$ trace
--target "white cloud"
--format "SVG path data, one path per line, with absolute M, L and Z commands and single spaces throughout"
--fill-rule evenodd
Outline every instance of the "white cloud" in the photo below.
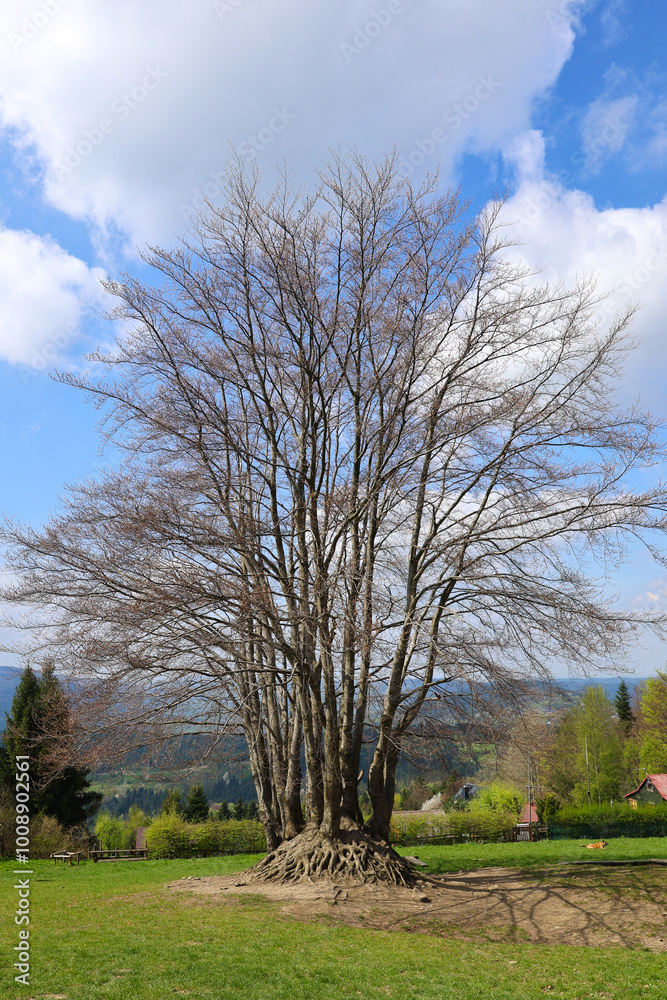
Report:
M 308 180 L 312 164 L 340 139 L 374 155 L 396 143 L 409 149 L 429 135 L 458 104 L 472 101 L 481 79 L 495 81 L 492 95 L 450 128 L 433 161 L 446 175 L 462 150 L 498 148 L 515 132 L 529 127 L 532 100 L 553 84 L 572 50 L 574 13 L 585 0 L 413 0 L 292 0 L 288 5 L 266 0 L 236 0 L 216 5 L 212 0 L 98 0 L 94 5 L 78 0 L 42 0 L 52 13 L 27 17 L 20 0 L 7 0 L 0 12 L 0 114 L 27 158 L 33 154 L 45 172 L 44 189 L 48 201 L 71 216 L 92 221 L 101 233 L 120 226 L 131 242 L 168 241 L 185 226 L 179 205 L 188 205 L 223 166 L 230 149 L 261 135 L 257 154 L 264 168 L 285 157 Z M 269 135 L 277 111 L 292 116 L 287 126 Z
M 604 88 L 601 94 L 589 104 L 580 122 L 581 150 L 572 157 L 572 163 L 589 175 L 597 173 L 606 161 L 615 154 L 619 154 L 626 169 L 634 171 L 659 169 L 665 163 L 667 126 L 667 103 L 664 98 L 664 82 L 651 66 L 642 77 L 630 69 L 612 63 L 604 75 Z
M 649 122 L 650 136 L 647 143 L 645 165 L 659 166 L 667 163 L 667 100 L 662 100 L 652 109 Z
M 627 33 L 627 24 L 628 0 L 606 0 L 606 1 L 600 13 L 600 19 L 603 30 L 603 38 L 604 44 L 609 46 L 617 44 Z
M 667 579 L 664 577 L 654 577 L 637 581 L 638 586 L 637 591 L 632 598 L 631 603 L 632 610 L 641 611 L 646 611 L 667 610 Z
M 612 100 L 603 97 L 596 100 L 590 105 L 581 126 L 582 148 L 584 159 L 584 168 L 593 173 L 599 170 L 604 160 L 621 149 L 625 143 L 628 133 L 631 128 L 639 100 L 636 94 Z
M 88 311 L 100 308 L 106 296 L 99 283 L 104 274 L 97 268 L 91 269 L 81 260 L 69 254 L 52 239 L 40 237 L 31 232 L 0 229 L 0 359 L 40 369 L 50 368 L 66 347 L 79 336 L 83 319 Z
M 642 339 L 641 347 L 632 355 L 627 369 L 626 385 L 629 396 L 641 391 L 643 400 L 658 412 L 665 412 L 664 371 L 667 364 L 667 197 L 653 206 L 638 208 L 597 208 L 591 196 L 579 190 L 568 190 L 544 172 L 544 142 L 540 133 L 532 131 L 517 138 L 508 149 L 507 156 L 517 166 L 518 176 L 516 192 L 506 205 L 505 219 L 514 223 L 513 235 L 526 243 L 515 251 L 532 266 L 545 269 L 542 277 L 549 279 L 561 278 L 571 283 L 582 271 L 599 275 L 601 291 L 611 293 L 608 305 L 609 312 L 630 301 L 641 305 L 633 329 Z

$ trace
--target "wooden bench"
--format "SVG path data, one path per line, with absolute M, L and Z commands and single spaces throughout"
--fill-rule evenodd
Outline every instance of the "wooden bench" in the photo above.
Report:
M 90 850 L 88 856 L 94 863 L 101 862 L 125 860 L 147 860 L 147 848 L 140 848 L 138 849 L 128 849 Z
M 54 861 L 54 867 L 57 867 L 57 860 L 63 860 L 63 862 L 69 862 L 70 867 L 72 864 L 72 859 L 75 858 L 78 866 L 80 857 L 83 852 L 78 851 L 72 852 L 73 851 L 62 851 L 54 853 L 50 856 Z

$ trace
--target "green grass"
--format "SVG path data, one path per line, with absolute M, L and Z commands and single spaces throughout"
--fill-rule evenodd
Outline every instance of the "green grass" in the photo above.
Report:
M 424 846 L 399 848 L 399 853 L 418 857 L 428 864 L 427 872 L 451 872 L 497 866 L 522 867 L 530 868 L 576 861 L 596 862 L 611 860 L 667 859 L 667 838 L 617 838 L 609 841 L 607 848 L 600 850 L 587 850 L 581 846 L 585 840 L 569 840 L 490 844 L 469 844 L 445 846 Z
M 31 881 L 31 987 L 13 984 L 12 947 L 17 942 L 12 918 L 16 898 L 12 863 L 0 863 L 3 884 L 0 953 L 3 965 L 0 995 L 10 1000 L 60 994 L 70 1000 L 170 998 L 178 996 L 290 1000 L 392 997 L 408 1000 L 521 1000 L 549 995 L 571 998 L 611 995 L 623 1000 L 667 996 L 667 956 L 620 949 L 547 947 L 520 942 L 497 944 L 474 936 L 464 941 L 452 937 L 362 930 L 330 922 L 302 923 L 280 916 L 278 907 L 257 896 L 204 898 L 166 891 L 165 884 L 186 875 L 227 874 L 247 867 L 254 859 L 248 855 L 223 858 L 53 867 L 50 862 L 33 862 Z M 538 866 L 578 858 L 584 853 L 573 841 L 535 844 L 471 845 L 417 849 L 435 872 L 495 865 Z M 663 856 L 662 841 L 616 840 L 602 855 L 615 858 Z

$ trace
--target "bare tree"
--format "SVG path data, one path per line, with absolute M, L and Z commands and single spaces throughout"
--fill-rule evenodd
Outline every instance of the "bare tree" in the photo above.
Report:
M 639 409 L 622 410 L 613 399 L 625 351 L 629 313 L 600 331 L 594 287 L 586 280 L 573 289 L 542 285 L 508 261 L 496 203 L 470 223 L 456 194 L 438 195 L 433 181 L 416 191 L 397 175 L 393 157 L 371 166 L 354 155 L 331 158 L 315 196 L 292 191 L 287 182 L 265 197 L 256 176 L 232 165 L 224 203 L 201 218 L 192 242 L 172 252 L 153 247 L 145 257 L 161 276 L 154 288 L 129 278 L 112 286 L 128 329 L 114 354 L 92 359 L 108 367 L 109 377 L 61 376 L 106 407 L 105 434 L 125 456 L 117 471 L 73 489 L 60 515 L 43 531 L 7 527 L 15 583 L 5 597 L 41 611 L 42 641 L 110 691 L 112 707 L 133 696 L 132 716 L 141 739 L 148 714 L 179 729 L 185 720 L 211 736 L 243 727 L 270 851 L 257 873 L 266 879 L 344 873 L 409 882 L 410 870 L 388 846 L 396 767 L 405 740 L 423 731 L 424 707 L 465 681 L 486 683 L 502 698 L 529 676 L 546 676 L 553 659 L 581 668 L 616 655 L 644 619 L 609 606 L 591 570 L 595 560 L 620 561 L 625 540 L 663 532 L 666 492 L 661 485 L 638 490 L 633 472 L 663 460 L 656 423 Z M 367 782 L 373 813 L 364 826 L 357 797 L 362 745 L 372 732 L 374 741 Z

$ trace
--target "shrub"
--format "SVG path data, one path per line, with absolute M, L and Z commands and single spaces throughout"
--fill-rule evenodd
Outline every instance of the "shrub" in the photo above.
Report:
M 71 828 L 64 828 L 55 817 L 41 814 L 30 818 L 30 858 L 48 858 L 54 853 L 64 850 L 85 852 L 90 845 L 90 834 L 85 824 Z M 11 857 L 15 855 L 16 846 L 15 839 L 15 812 L 13 795 L 9 789 L 0 789 L 0 857 Z
M 266 841 L 263 828 L 260 823 L 248 820 L 242 821 L 233 820 L 225 821 L 213 820 L 200 824 L 189 824 L 179 815 L 172 813 L 155 819 L 147 829 L 147 845 L 150 857 L 157 858 L 196 857 L 224 854 L 245 853 L 259 853 L 266 850 Z
M 14 856 L 16 848 L 16 834 L 15 830 L 16 818 L 14 798 L 10 788 L 0 788 L 0 856 L 5 857 Z
M 494 781 L 489 785 L 482 788 L 474 799 L 470 801 L 469 808 L 471 812 L 484 811 L 492 811 L 506 814 L 512 813 L 516 819 L 519 815 L 526 798 L 515 786 L 498 781 Z
M 514 811 L 503 811 L 496 809 L 486 809 L 478 808 L 462 811 L 453 811 L 448 814 L 450 830 L 455 842 L 460 843 L 468 840 L 496 842 L 514 840 L 517 816 Z
M 565 807 L 554 816 L 550 826 L 550 832 L 553 839 L 561 839 L 580 838 L 593 839 L 619 837 L 643 837 L 667 835 L 667 804 L 640 807 L 636 810 L 623 803 L 615 803 L 614 805 L 596 806 Z
M 516 817 L 514 813 L 478 808 L 474 810 L 452 810 L 446 813 L 426 814 L 419 816 L 402 817 L 400 813 L 392 817 L 390 828 L 390 842 L 403 845 L 418 844 L 424 840 L 461 843 L 470 840 L 482 840 L 496 842 L 502 840 L 513 840 L 515 836 Z
M 146 815 L 144 811 L 134 804 L 130 807 L 128 818 L 123 822 L 124 830 L 124 846 L 128 848 L 135 848 L 137 829 L 140 827 L 148 827 L 151 821 Z
M 86 851 L 90 843 L 90 836 L 86 824 L 70 828 L 63 827 L 55 817 L 40 815 L 33 819 L 31 826 L 30 849 L 30 855 L 34 858 L 48 858 L 54 853 L 61 851 Z
M 33 857 L 48 858 L 52 854 L 64 850 L 70 849 L 68 833 L 54 816 L 38 816 L 31 824 L 30 853 Z
M 443 805 L 441 793 L 438 792 L 421 804 L 421 811 L 427 812 L 441 809 Z
M 418 843 L 421 839 L 445 837 L 450 832 L 447 814 L 440 813 L 426 813 L 416 816 L 404 816 L 399 813 L 392 816 L 390 827 L 390 842 L 406 845 L 413 843 Z
M 166 858 L 189 857 L 189 826 L 183 816 L 175 811 L 171 811 L 156 817 L 146 831 L 147 846 L 150 858 Z
M 112 817 L 108 812 L 101 812 L 96 819 L 95 828 L 95 835 L 99 843 L 102 850 L 122 849 L 125 845 L 126 837 L 126 831 L 123 823 L 118 817 Z

